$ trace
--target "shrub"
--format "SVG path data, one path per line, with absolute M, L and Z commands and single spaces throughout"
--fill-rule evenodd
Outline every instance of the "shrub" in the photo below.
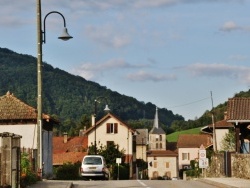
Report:
M 75 180 L 80 178 L 79 174 L 80 164 L 81 163 L 70 164 L 72 163 L 66 163 L 68 164 L 64 164 L 56 169 L 55 171 L 56 175 L 56 179 L 61 180 Z

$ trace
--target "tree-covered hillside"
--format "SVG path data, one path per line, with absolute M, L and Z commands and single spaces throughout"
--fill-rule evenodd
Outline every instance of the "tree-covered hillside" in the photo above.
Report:
M 43 112 L 51 115 L 55 115 L 61 121 L 63 126 L 74 127 L 72 124 L 76 124 L 82 121 L 82 118 L 90 117 L 94 110 L 94 100 L 101 96 L 107 98 L 112 113 L 113 113 L 125 121 L 137 121 L 142 119 L 151 121 L 154 118 L 156 106 L 149 102 L 147 103 L 141 102 L 134 98 L 120 94 L 94 82 L 85 80 L 85 79 L 79 76 L 75 76 L 57 68 L 53 68 L 50 64 L 44 63 L 43 70 Z M 0 72 L 1 76 L 0 83 L 0 96 L 5 95 L 7 91 L 13 92 L 15 96 L 28 104 L 36 108 L 37 88 L 37 59 L 29 55 L 18 54 L 8 49 L 0 48 Z M 159 116 L 159 121 L 163 124 L 163 128 L 169 127 L 174 120 L 184 120 L 183 116 L 173 114 L 172 111 L 163 108 L 158 110 Z M 104 103 L 98 105 L 98 117 L 102 116 L 105 103 L 105 101 L 101 101 Z

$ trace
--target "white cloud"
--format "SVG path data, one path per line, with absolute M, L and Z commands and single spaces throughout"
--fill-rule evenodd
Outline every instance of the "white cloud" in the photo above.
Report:
M 119 32 L 117 32 L 115 28 L 111 25 L 106 25 L 102 26 L 86 26 L 85 30 L 87 36 L 96 42 L 101 44 L 107 46 L 115 48 L 120 48 L 125 46 L 129 44 L 131 41 L 129 36 L 123 33 Z
M 235 80 L 242 83 L 250 83 L 250 67 L 242 66 L 235 66 L 223 64 L 216 64 L 218 63 L 211 64 L 207 64 L 197 63 L 185 67 L 185 70 L 189 71 L 193 76 L 198 77 L 196 76 L 217 77 L 223 77 Z
M 152 81 L 156 82 L 163 81 L 169 81 L 176 80 L 176 76 L 172 74 L 170 75 L 161 75 L 158 73 L 151 73 L 140 70 L 141 71 L 135 72 L 137 73 L 132 73 L 127 75 L 127 79 L 131 80 L 132 81 Z
M 240 30 L 242 28 L 236 24 L 236 23 L 232 21 L 228 21 L 224 23 L 220 29 L 222 31 L 229 32 L 237 30 Z
M 75 68 L 72 72 L 73 72 L 73 74 L 79 75 L 83 77 L 88 80 L 95 80 L 102 76 L 103 74 L 103 73 L 116 70 L 116 71 L 120 70 L 129 69 L 136 69 L 144 67 L 148 67 L 151 66 L 146 64 L 134 65 L 130 64 L 126 62 L 122 59 L 113 59 L 103 63 L 98 64 L 96 63 L 89 63 L 91 62 L 84 63 L 79 67 Z

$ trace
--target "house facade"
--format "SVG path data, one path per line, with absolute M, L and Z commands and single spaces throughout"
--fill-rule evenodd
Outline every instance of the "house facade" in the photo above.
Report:
M 199 159 L 199 150 L 202 144 L 207 150 L 207 148 L 212 146 L 213 142 L 212 141 L 212 136 L 207 134 L 198 134 L 200 135 L 194 134 L 182 134 L 181 136 L 180 134 L 177 142 L 178 156 L 178 166 L 179 170 L 182 169 L 189 169 L 190 167 L 190 161 L 192 160 Z
M 228 135 L 229 131 L 229 130 L 234 128 L 233 124 L 232 123 L 227 121 L 227 113 L 225 113 L 224 118 L 223 120 L 215 122 L 214 125 L 212 124 L 206 126 L 202 128 L 201 127 L 201 132 L 203 133 L 212 135 L 212 137 L 216 136 L 214 137 L 216 138 L 212 141 L 215 141 L 216 146 L 216 150 L 218 151 L 222 151 L 223 149 L 222 141 L 223 141 L 227 133 Z M 215 132 L 213 130 L 215 127 Z M 216 134 L 214 135 L 213 135 L 214 133 Z
M 136 131 L 129 126 L 129 125 L 125 123 L 112 113 L 108 113 L 108 114 L 98 121 L 96 123 L 92 122 L 93 126 L 88 129 L 84 134 L 87 135 L 88 139 L 88 147 L 95 145 L 95 141 L 96 143 L 97 148 L 98 148 L 106 146 L 111 143 L 113 143 L 118 146 L 119 151 L 123 150 L 125 155 L 125 157 L 124 162 L 130 164 L 130 177 L 131 179 L 134 175 L 135 171 L 136 153 L 136 142 L 135 138 L 136 134 Z M 92 120 L 93 122 L 93 117 Z
M 21 136 L 21 148 L 30 148 L 33 152 L 33 157 L 35 161 L 37 161 L 37 116 L 36 109 L 28 105 L 17 98 L 9 92 L 7 92 L 6 95 L 0 97 L 0 133 L 7 132 L 16 134 Z M 42 171 L 44 176 L 48 176 L 52 175 L 53 171 L 52 164 L 52 139 L 53 135 L 52 130 L 53 130 L 53 126 L 59 123 L 48 115 L 44 114 L 42 116 L 43 120 L 42 141 L 42 160 L 44 164 Z M 38 163 L 36 162 L 35 165 Z

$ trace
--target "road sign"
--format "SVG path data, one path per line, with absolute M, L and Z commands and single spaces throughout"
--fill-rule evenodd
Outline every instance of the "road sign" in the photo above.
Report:
M 199 159 L 206 159 L 206 150 L 204 149 L 205 150 L 201 149 L 199 151 Z
M 116 163 L 119 164 L 121 163 L 121 158 L 116 158 Z
M 208 158 L 204 158 L 206 159 L 199 159 L 199 168 L 207 168 L 209 164 Z

